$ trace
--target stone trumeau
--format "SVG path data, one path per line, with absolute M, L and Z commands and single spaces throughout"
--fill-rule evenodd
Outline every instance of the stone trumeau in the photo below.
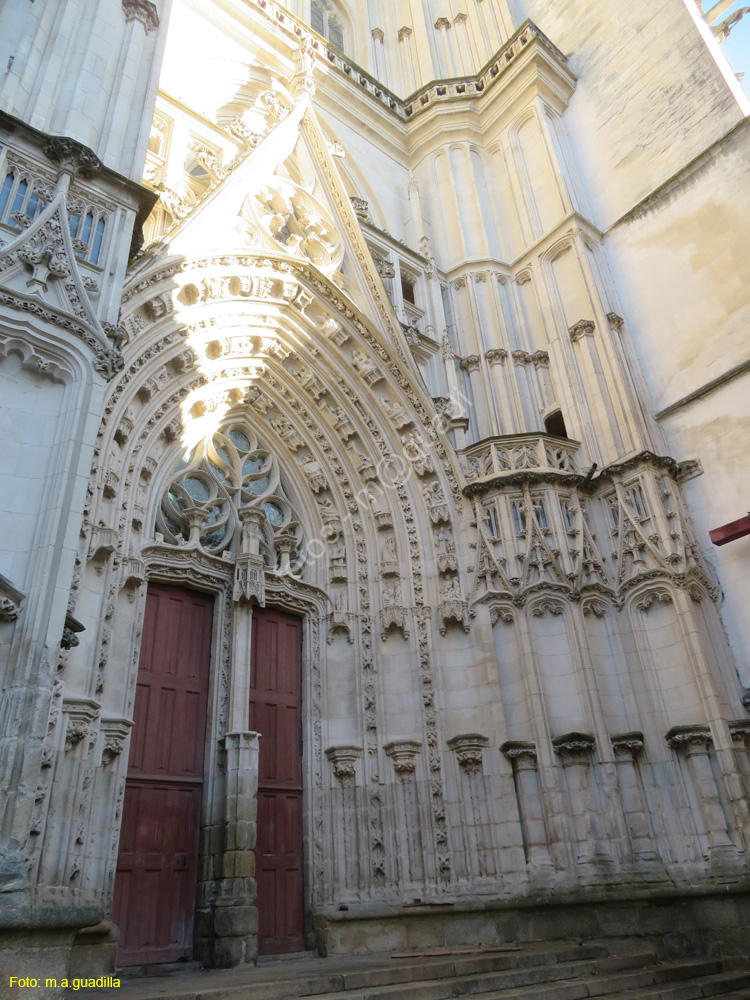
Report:
M 207 966 L 240 966 L 267 952 L 497 945 L 498 941 L 616 936 L 635 924 L 667 956 L 693 951 L 749 957 L 742 922 L 750 907 L 748 796 L 748 539 L 714 552 L 707 531 L 745 514 L 749 291 L 748 101 L 731 71 L 710 28 L 693 0 L 637 0 L 432 0 L 358 4 L 345 0 L 70 0 L 53 4 L 14 2 L 0 10 L 0 503 L 0 996 L 8 996 L 8 975 L 110 975 L 116 967 L 194 958 Z M 721 893 L 721 927 L 711 923 Z

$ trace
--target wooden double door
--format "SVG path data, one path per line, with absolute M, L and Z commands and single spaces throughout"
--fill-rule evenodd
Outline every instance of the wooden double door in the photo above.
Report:
M 259 950 L 262 955 L 300 952 L 304 947 L 303 909 L 301 668 L 302 624 L 300 619 L 273 609 L 255 611 L 253 618 L 250 711 L 250 729 L 261 734 L 260 744 L 256 867 L 259 915 Z
M 148 590 L 115 884 L 114 919 L 120 930 L 119 964 L 123 966 L 173 962 L 193 956 L 193 930 L 198 867 L 213 610 L 213 598 L 183 588 L 151 584 Z M 270 953 L 296 952 L 303 948 L 301 708 L 301 620 L 270 610 L 259 610 L 254 617 L 251 671 L 250 727 L 261 733 L 257 860 L 261 952 Z

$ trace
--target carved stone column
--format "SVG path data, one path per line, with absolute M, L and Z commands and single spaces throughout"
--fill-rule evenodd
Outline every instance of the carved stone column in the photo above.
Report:
M 487 815 L 485 790 L 482 772 L 483 752 L 490 740 L 481 734 L 462 734 L 447 741 L 447 745 L 455 754 L 469 790 L 468 803 L 465 798 L 463 803 L 471 808 L 468 816 L 463 810 L 462 824 L 466 832 L 467 864 L 468 874 L 484 877 L 495 873 L 496 868 L 494 861 L 491 843 L 488 839 L 490 826 Z
M 226 791 L 220 862 L 220 870 L 216 872 L 216 894 L 211 903 L 211 926 L 207 941 L 200 941 L 196 932 L 196 949 L 210 950 L 210 960 L 215 967 L 231 967 L 256 960 L 258 951 L 258 921 L 255 852 L 257 833 L 257 807 L 259 734 L 247 731 L 229 733 L 224 737 Z
M 586 868 L 603 863 L 611 862 L 611 856 L 605 846 L 600 809 L 592 784 L 591 760 L 596 748 L 595 738 L 589 734 L 572 733 L 553 739 L 553 749 L 560 759 L 565 771 L 576 839 L 578 846 L 578 863 Z
M 401 882 L 420 882 L 424 876 L 424 864 L 418 799 L 414 781 L 417 757 L 421 751 L 421 742 L 407 739 L 388 742 L 384 748 L 387 756 L 391 758 L 398 781 L 395 791 L 399 850 L 399 871 Z
M 707 725 L 673 727 L 665 736 L 669 747 L 684 756 L 703 820 L 707 843 L 707 857 L 711 866 L 722 868 L 728 867 L 734 869 L 739 863 L 738 852 L 729 832 L 710 758 L 710 752 L 713 746 L 713 738 Z
M 654 848 L 652 832 L 648 820 L 648 812 L 643 793 L 636 761 L 644 746 L 643 734 L 639 732 L 631 732 L 610 737 L 617 767 L 618 782 L 628 829 L 633 857 L 640 862 L 644 862 L 648 865 L 656 864 L 663 867 L 660 857 Z
M 512 763 L 517 802 L 521 822 L 524 844 L 528 865 L 534 869 L 545 872 L 552 872 L 554 868 L 548 845 L 548 838 L 544 818 L 544 811 L 537 766 L 537 752 L 534 742 L 508 741 L 501 746 L 500 750 Z
M 332 817 L 332 828 L 334 843 L 335 884 L 345 889 L 354 890 L 358 889 L 360 884 L 359 863 L 359 847 L 356 794 L 356 765 L 363 751 L 359 746 L 345 745 L 330 747 L 326 750 L 326 756 L 330 762 L 339 785 L 339 789 L 334 789 Z

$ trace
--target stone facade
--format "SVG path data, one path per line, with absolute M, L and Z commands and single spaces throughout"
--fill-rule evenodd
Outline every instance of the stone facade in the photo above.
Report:
M 748 720 L 747 539 L 717 558 L 706 531 L 744 513 L 741 421 L 747 401 L 748 262 L 741 235 L 750 210 L 741 182 L 748 163 L 747 101 L 692 0 L 664 0 L 658 34 L 648 0 L 629 0 L 615 21 L 592 0 L 435 2 L 429 19 L 399 1 L 381 24 L 351 4 L 106 0 L 95 7 L 71 0 L 63 5 L 7 4 L 0 16 L 0 60 L 11 59 L 0 93 L 0 359 L 4 522 L 1 560 L 0 909 L 3 963 L 32 946 L 62 970 L 78 931 L 77 959 L 104 972 L 114 962 L 112 899 L 148 581 L 193 587 L 215 598 L 194 952 L 205 964 L 232 966 L 257 957 L 255 857 L 259 740 L 247 721 L 253 608 L 268 605 L 303 616 L 304 880 L 307 942 L 325 952 L 506 940 L 510 908 L 533 907 L 541 927 L 557 925 L 544 906 L 711 893 L 748 891 Z M 69 31 L 88 49 L 75 70 L 63 42 Z

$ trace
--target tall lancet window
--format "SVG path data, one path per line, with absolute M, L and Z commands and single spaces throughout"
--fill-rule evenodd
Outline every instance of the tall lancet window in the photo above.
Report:
M 324 37 L 334 46 L 343 51 L 345 46 L 344 30 L 338 13 L 334 5 L 324 0 L 311 0 L 311 25 L 314 30 Z

